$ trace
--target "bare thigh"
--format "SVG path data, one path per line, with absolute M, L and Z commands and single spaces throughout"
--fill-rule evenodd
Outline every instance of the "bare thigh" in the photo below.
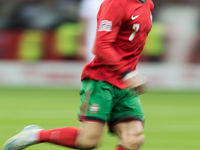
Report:
M 144 139 L 143 130 L 143 122 L 141 121 L 131 121 L 129 122 L 119 123 L 114 126 L 113 129 L 113 130 L 117 135 L 119 139 L 119 144 L 123 146 L 128 149 L 133 150 L 138 150 L 139 148 L 142 144 Z
M 94 148 L 98 145 L 102 135 L 104 127 L 104 124 L 102 123 L 91 121 L 84 121 L 82 122 L 81 123 L 81 128 L 80 126 L 81 131 L 78 136 L 76 142 L 76 144 L 75 144 L 79 149 L 84 150 L 90 150 Z

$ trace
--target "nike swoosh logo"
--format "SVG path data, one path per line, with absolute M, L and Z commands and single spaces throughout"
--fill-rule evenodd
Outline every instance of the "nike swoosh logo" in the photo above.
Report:
M 134 18 L 133 14 L 131 19 L 134 20 L 139 17 L 139 15 L 135 16 Z

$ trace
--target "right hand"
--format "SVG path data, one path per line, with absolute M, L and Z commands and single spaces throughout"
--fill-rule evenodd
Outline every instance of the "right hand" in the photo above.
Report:
M 123 80 L 124 82 L 128 87 L 130 89 L 135 93 L 133 94 L 141 94 L 147 91 L 148 87 L 148 79 L 140 74 L 138 73 L 136 74 L 132 77 L 128 79 L 125 79 Z

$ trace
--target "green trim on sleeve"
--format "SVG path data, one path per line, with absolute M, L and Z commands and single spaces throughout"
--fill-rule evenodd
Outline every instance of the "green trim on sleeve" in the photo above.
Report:
M 138 0 L 142 3 L 145 3 L 146 0 Z

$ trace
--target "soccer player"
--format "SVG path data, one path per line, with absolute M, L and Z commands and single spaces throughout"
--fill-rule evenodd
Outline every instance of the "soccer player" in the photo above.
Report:
M 144 46 L 148 34 L 152 25 L 152 14 L 154 6 L 152 0 L 105 0 L 101 6 L 97 16 L 97 32 L 95 44 L 93 52 L 96 55 L 93 61 L 84 67 L 82 74 L 82 85 L 80 91 L 80 95 L 82 103 L 79 117 L 81 124 L 80 129 L 69 127 L 47 130 L 41 129 L 39 126 L 33 125 L 25 127 L 20 133 L 10 139 L 5 143 L 4 150 L 20 150 L 37 143 L 47 142 L 75 149 L 88 150 L 94 149 L 99 143 L 105 123 L 107 123 L 111 131 L 117 135 L 119 139 L 119 144 L 114 150 L 138 150 L 144 141 L 143 128 L 144 114 L 139 99 L 138 94 L 143 93 L 146 88 L 147 79 L 139 74 L 135 69 Z

